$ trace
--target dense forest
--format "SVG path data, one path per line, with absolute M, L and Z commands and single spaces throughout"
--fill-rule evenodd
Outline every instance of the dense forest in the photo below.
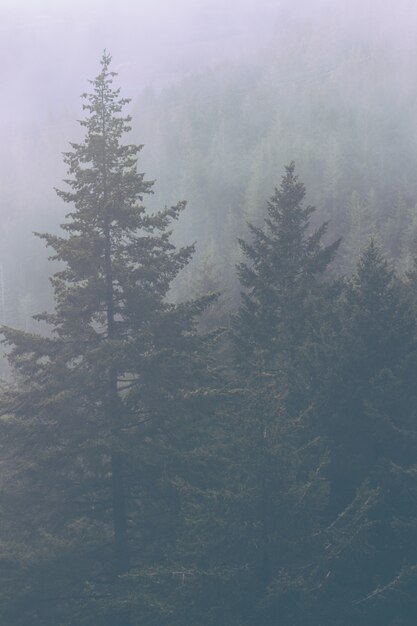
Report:
M 263 209 L 286 164 L 295 159 L 310 202 L 318 208 L 314 222 L 329 221 L 329 233 L 333 238 L 344 237 L 332 271 L 336 274 L 353 272 L 359 252 L 370 236 L 375 236 L 401 272 L 411 268 L 417 229 L 415 216 L 417 153 L 414 65 L 417 49 L 413 31 L 402 33 L 386 31 L 371 37 L 371 24 L 353 25 L 324 18 L 316 23 L 298 21 L 285 23 L 278 36 L 248 57 L 239 58 L 189 76 L 162 90 L 147 90 L 136 96 L 127 109 L 135 120 L 130 139 L 144 147 L 140 161 L 149 178 L 157 182 L 147 205 L 154 210 L 179 198 L 187 200 L 187 208 L 174 230 L 174 241 L 180 245 L 197 242 L 195 258 L 172 287 L 181 299 L 197 288 L 205 264 L 219 277 L 216 289 L 232 294 L 236 305 L 240 291 L 234 267 L 241 258 L 237 238 L 244 235 L 247 221 L 262 223 Z M 82 138 L 76 120 L 81 114 L 76 110 L 64 109 L 41 122 L 28 122 L 14 132 L 13 141 L 3 145 L 0 178 L 4 206 L 8 208 L 0 236 L 4 299 L 0 319 L 24 329 L 34 329 L 31 315 L 53 304 L 47 277 L 51 272 L 43 244 L 32 237 L 32 231 L 46 230 L 57 233 L 66 209 L 56 199 L 53 189 L 66 174 L 60 154 L 67 150 L 68 142 Z M 128 88 L 135 95 L 137 85 Z
M 187 239 L 198 239 L 201 249 L 206 245 L 219 248 L 214 255 L 223 261 L 225 245 L 230 249 L 228 280 L 232 283 L 237 252 L 235 235 L 243 233 L 248 219 L 258 223 L 262 220 L 262 207 L 285 164 L 294 158 L 307 187 L 309 200 L 318 207 L 319 219 L 330 220 L 330 231 L 336 235 L 343 233 L 343 242 L 337 268 L 343 272 L 352 271 L 361 248 L 370 235 L 377 235 L 387 252 L 404 267 L 411 263 L 415 233 L 414 213 L 416 194 L 415 174 L 417 159 L 415 128 L 415 86 L 406 83 L 414 58 L 408 50 L 401 55 L 383 43 L 340 38 L 302 28 L 293 30 L 274 47 L 267 48 L 250 62 L 229 64 L 216 71 L 195 77 L 159 96 L 148 95 L 134 109 L 135 116 L 143 121 L 141 137 L 147 147 L 149 168 L 160 182 L 160 193 L 166 201 L 175 194 L 186 197 L 192 206 L 181 233 Z
M 299 26 L 255 55 L 192 76 L 158 92 L 146 91 L 132 102 L 124 96 L 110 55 L 104 51 L 98 73 L 82 97 L 82 116 L 76 128 L 69 111 L 47 127 L 28 127 L 2 150 L 3 168 L 11 183 L 3 186 L 2 199 L 14 211 L 3 229 L 0 271 L 0 313 L 4 351 L 0 397 L 0 623 L 9 626 L 415 626 L 417 614 L 417 193 L 417 140 L 415 128 L 415 85 L 404 87 L 413 62 L 409 48 L 395 51 L 392 46 L 335 31 L 331 36 Z M 21 193 L 13 193 L 17 156 L 20 164 Z M 56 190 L 45 189 L 45 170 L 56 178 Z M 74 132 L 69 145 L 63 128 Z

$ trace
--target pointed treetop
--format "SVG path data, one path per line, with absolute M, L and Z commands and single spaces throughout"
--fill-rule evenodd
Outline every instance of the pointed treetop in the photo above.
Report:
M 268 205 L 268 211 L 271 217 L 274 217 L 276 212 L 276 205 L 279 204 L 283 207 L 290 205 L 299 205 L 303 200 L 306 194 L 305 185 L 299 181 L 299 177 L 295 173 L 295 162 L 291 161 L 289 165 L 285 166 L 285 174 L 282 176 L 280 188 L 275 187 L 275 193 Z

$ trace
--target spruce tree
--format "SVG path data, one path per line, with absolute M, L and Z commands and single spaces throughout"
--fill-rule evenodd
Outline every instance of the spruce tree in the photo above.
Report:
M 358 487 L 381 457 L 389 453 L 392 460 L 404 460 L 404 449 L 395 446 L 395 441 L 399 445 L 400 430 L 414 428 L 414 387 L 410 373 L 416 354 L 414 313 L 404 285 L 386 259 L 375 241 L 371 240 L 360 256 L 355 274 L 346 282 L 340 297 L 335 317 L 334 345 L 329 357 L 327 372 L 323 375 L 320 392 L 324 403 L 319 400 L 317 405 L 321 420 L 334 446 L 333 467 L 340 479 L 334 490 L 338 500 L 348 502 Z
M 240 371 L 248 373 L 262 372 L 270 374 L 287 393 L 291 382 L 293 389 L 292 398 L 299 410 L 300 400 L 306 390 L 302 391 L 313 372 L 308 372 L 301 383 L 300 361 L 305 361 L 301 350 L 312 337 L 318 337 L 326 308 L 324 297 L 327 289 L 324 279 L 324 275 L 338 248 L 339 240 L 327 246 L 323 244 L 327 223 L 323 224 L 313 232 L 309 232 L 310 220 L 316 208 L 304 205 L 306 192 L 305 187 L 295 174 L 295 165 L 293 161 L 287 168 L 281 183 L 268 203 L 264 229 L 248 223 L 253 241 L 239 240 L 244 257 L 237 269 L 240 282 L 243 288 L 242 302 L 234 323 L 233 341 L 235 348 L 235 363 Z
M 327 225 L 309 234 L 308 227 L 313 208 L 303 206 L 305 188 L 295 174 L 295 166 L 291 163 L 268 205 L 268 215 L 263 229 L 250 225 L 252 242 L 239 241 L 246 259 L 238 267 L 238 275 L 244 290 L 241 306 L 231 322 L 233 348 L 230 352 L 223 390 L 223 402 L 217 407 L 211 455 L 215 454 L 217 469 L 209 473 L 206 486 L 189 493 L 186 504 L 189 508 L 189 542 L 194 541 L 194 553 L 200 566 L 200 576 L 190 581 L 193 598 L 198 598 L 205 609 L 205 624 L 255 624 L 271 626 L 279 621 L 293 626 L 306 623 L 316 584 L 317 560 L 317 542 L 320 513 L 326 506 L 327 489 L 324 477 L 325 456 L 308 420 L 311 397 L 309 368 L 296 372 L 320 329 L 328 304 L 324 273 L 336 251 L 338 242 L 326 247 L 322 242 Z
M 335 310 L 331 346 L 322 370 L 321 384 L 315 399 L 315 410 L 321 436 L 325 439 L 330 458 L 326 473 L 330 489 L 329 501 L 321 532 L 323 544 L 320 569 L 322 581 L 317 603 L 317 622 L 323 624 L 395 624 L 411 625 L 415 617 L 415 601 L 417 553 L 414 538 L 416 522 L 417 483 L 416 479 L 417 403 L 414 375 L 416 364 L 416 322 L 411 299 L 404 283 L 395 272 L 375 241 L 371 240 L 362 252 L 354 275 L 346 281 Z
M 178 497 L 173 483 L 176 472 L 181 473 L 181 461 L 197 435 L 198 404 L 191 392 L 203 385 L 208 367 L 201 357 L 204 338 L 195 332 L 195 321 L 210 299 L 205 297 L 175 306 L 168 297 L 172 281 L 189 260 L 194 247 L 176 249 L 170 240 L 169 224 L 184 210 L 184 202 L 150 215 L 141 202 L 152 190 L 152 185 L 137 168 L 137 156 L 141 146 L 122 143 L 123 135 L 130 130 L 130 117 L 122 114 L 127 101 L 114 86 L 108 53 L 101 58 L 101 70 L 84 99 L 85 118 L 80 122 L 86 133 L 83 142 L 73 143 L 64 158 L 68 168 L 67 190 L 56 193 L 73 207 L 62 227 L 64 235 L 40 234 L 62 268 L 52 277 L 56 310 L 36 316 L 51 329 L 46 336 L 3 328 L 11 365 L 19 382 L 7 390 L 3 398 L 2 451 L 9 470 L 2 477 L 3 500 L 9 511 L 3 539 L 19 542 L 27 553 L 26 566 L 18 556 L 13 584 L 22 588 L 15 605 L 10 598 L 5 604 L 16 623 L 74 624 L 128 624 L 141 622 L 138 615 L 129 614 L 130 601 L 123 596 L 128 573 L 166 568 L 170 542 L 174 541 Z M 19 519 L 13 529 L 13 514 Z
M 319 440 L 315 440 L 310 417 L 314 388 L 317 345 L 331 308 L 332 292 L 324 276 L 339 246 L 339 240 L 327 246 L 323 243 L 327 228 L 326 222 L 315 230 L 310 230 L 310 221 L 315 208 L 304 204 L 306 189 L 295 173 L 295 165 L 292 161 L 286 168 L 281 183 L 267 204 L 267 215 L 263 228 L 249 224 L 252 240 L 239 242 L 245 259 L 238 266 L 238 277 L 243 288 L 242 303 L 233 321 L 232 338 L 234 349 L 233 364 L 241 402 L 237 420 L 241 446 L 245 451 L 248 469 L 245 482 L 248 506 L 243 519 L 255 519 L 259 536 L 253 539 L 257 556 L 254 560 L 257 582 L 247 594 L 252 600 L 252 621 L 262 624 L 274 624 L 279 617 L 286 623 L 304 623 L 315 584 L 315 546 L 320 512 L 325 505 L 327 491 L 323 471 L 326 460 Z

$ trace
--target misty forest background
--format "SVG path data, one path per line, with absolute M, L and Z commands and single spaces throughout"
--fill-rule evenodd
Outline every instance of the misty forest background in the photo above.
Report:
M 118 105 L 117 59 L 104 56 L 87 88 L 87 109 L 61 108 L 13 127 L 1 147 L 0 318 L 4 333 L 0 434 L 0 622 L 8 626 L 51 625 L 342 626 L 415 626 L 417 615 L 417 157 L 416 9 L 404 1 L 398 13 L 369 12 L 362 22 L 348 5 L 335 16 L 317 1 L 318 19 L 300 6 L 299 14 L 282 14 L 278 36 L 263 37 L 244 54 L 222 60 L 146 89 L 131 82 L 119 95 L 133 99 Z M 110 140 L 97 124 L 105 110 Z

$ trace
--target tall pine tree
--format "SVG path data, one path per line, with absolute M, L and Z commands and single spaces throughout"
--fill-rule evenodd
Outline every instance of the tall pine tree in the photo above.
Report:
M 203 386 L 208 366 L 201 357 L 204 338 L 195 332 L 195 321 L 211 298 L 175 305 L 167 299 L 172 281 L 189 260 L 194 247 L 176 249 L 170 240 L 169 224 L 184 210 L 184 201 L 150 216 L 142 204 L 144 195 L 151 193 L 152 185 L 137 169 L 137 156 L 142 146 L 124 144 L 121 139 L 130 129 L 130 117 L 122 114 L 127 101 L 114 86 L 109 54 L 102 55 L 100 74 L 93 80 L 91 93 L 84 94 L 86 118 L 80 122 L 86 133 L 82 143 L 73 143 L 65 156 L 69 189 L 57 194 L 73 207 L 62 227 L 64 235 L 41 234 L 62 267 L 54 276 L 55 311 L 36 316 L 51 327 L 47 337 L 4 328 L 11 363 L 19 383 L 7 390 L 3 398 L 2 451 L 8 469 L 3 478 L 2 490 L 8 513 L 3 539 L 23 546 L 20 557 L 15 549 L 15 578 L 9 578 L 21 590 L 14 603 L 9 581 L 2 588 L 11 592 L 4 604 L 9 624 L 119 624 L 142 623 L 139 615 L 130 614 L 129 601 L 124 595 L 129 571 L 150 575 L 157 568 L 169 568 L 169 545 L 174 540 L 178 499 L 173 480 L 198 431 L 199 406 L 192 392 Z

